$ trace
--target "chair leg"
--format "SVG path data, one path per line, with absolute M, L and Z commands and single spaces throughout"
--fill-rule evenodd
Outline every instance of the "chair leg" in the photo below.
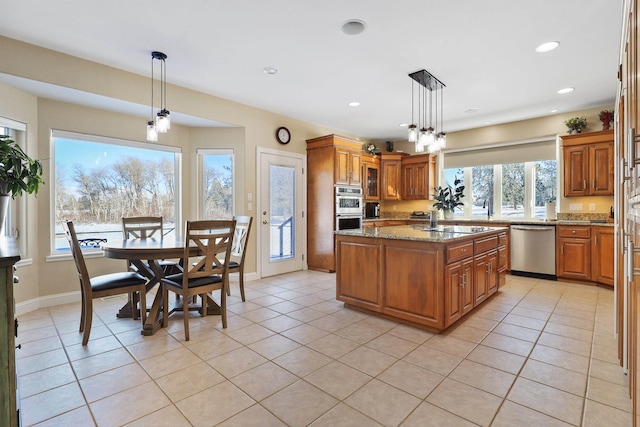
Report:
M 239 272 L 239 284 L 241 295 L 242 301 L 244 302 L 246 301 L 245 297 L 244 284 L 244 273 L 242 268 Z
M 222 318 L 222 324 L 224 329 L 228 328 L 227 327 L 227 322 L 226 301 L 226 292 L 224 288 L 221 291 L 221 302 L 220 306 Z M 228 275 L 225 281 L 225 286 L 228 290 L 229 285 L 228 280 Z
M 81 316 L 80 321 L 79 332 L 83 332 L 85 328 L 85 314 L 86 298 L 83 290 L 81 293 Z
M 138 318 L 137 300 L 135 292 L 130 292 L 129 295 L 129 300 L 131 305 L 132 311 L 132 316 L 133 320 L 137 320 Z
M 168 325 L 169 310 L 168 309 L 168 301 L 169 297 L 168 294 L 168 290 L 165 284 L 163 283 L 160 290 L 158 290 L 162 292 L 163 300 L 163 326 L 165 329 Z
M 143 285 L 138 293 L 139 293 L 140 308 L 140 312 L 141 322 L 143 326 L 146 321 L 147 314 L 146 311 L 146 289 L 145 285 Z
M 183 307 L 184 331 L 185 329 L 185 341 L 189 341 L 189 307 L 186 303 Z M 185 302 L 188 302 L 188 296 L 184 295 L 183 298 Z
M 200 295 L 202 302 L 201 308 L 200 312 L 202 317 L 204 317 L 207 315 L 208 307 L 207 297 L 207 293 L 204 293 Z
M 83 346 L 87 345 L 89 338 L 91 330 L 92 322 L 92 298 L 85 298 L 83 306 L 83 314 L 84 320 L 83 329 L 84 327 L 82 344 Z

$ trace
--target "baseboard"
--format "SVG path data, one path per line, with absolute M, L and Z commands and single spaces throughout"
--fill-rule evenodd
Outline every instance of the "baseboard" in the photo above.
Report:
M 70 292 L 46 296 L 36 298 L 16 304 L 16 315 L 25 314 L 40 308 L 55 306 L 65 304 L 79 302 L 81 301 L 81 295 L 80 291 L 73 291 L 75 292 Z

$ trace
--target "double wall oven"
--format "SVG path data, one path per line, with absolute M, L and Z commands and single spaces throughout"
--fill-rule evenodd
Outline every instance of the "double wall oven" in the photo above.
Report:
M 335 226 L 336 230 L 358 229 L 362 229 L 363 209 L 363 196 L 361 188 L 353 187 L 338 187 L 335 187 L 335 216 L 336 214 Z

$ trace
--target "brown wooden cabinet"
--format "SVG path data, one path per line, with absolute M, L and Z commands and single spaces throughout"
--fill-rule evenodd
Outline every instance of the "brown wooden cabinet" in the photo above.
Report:
M 17 377 L 15 357 L 15 338 L 17 334 L 17 323 L 15 319 L 13 290 L 14 284 L 13 267 L 16 262 L 20 260 L 19 252 L 13 238 L 0 238 L 0 341 L 3 345 L 0 345 L 0 426 L 20 426 L 19 403 L 17 397 Z
M 381 192 L 382 200 L 401 200 L 402 198 L 401 186 L 402 182 L 402 159 L 408 155 L 401 153 L 383 153 L 381 156 L 382 180 L 382 185 Z
M 361 168 L 361 150 L 348 148 L 343 146 L 336 146 L 335 151 L 335 183 L 341 185 L 351 185 L 360 186 L 362 183 Z
M 565 197 L 584 196 L 608 196 L 613 195 L 614 180 L 613 173 L 613 130 L 563 136 L 564 193 Z
M 562 278 L 591 281 L 591 226 L 574 226 L 568 225 L 566 226 L 556 226 L 556 239 L 556 274 L 558 278 Z
M 445 267 L 445 327 L 454 323 L 471 310 L 474 308 L 473 276 L 473 259 L 469 258 L 463 261 L 456 262 Z
M 614 282 L 614 227 L 592 226 L 592 233 L 591 247 L 592 253 L 592 280 L 601 283 L 613 286 Z
M 427 154 L 408 156 L 402 159 L 401 165 L 402 169 L 402 190 L 401 192 L 403 200 L 428 200 L 433 198 L 431 189 L 434 185 L 435 181 L 435 156 Z
M 362 161 L 362 166 L 363 174 L 362 172 L 363 186 L 363 196 L 364 200 L 380 200 L 381 175 L 380 166 L 380 159 L 376 156 L 363 156 Z
M 307 141 L 307 264 L 310 269 L 325 271 L 335 271 L 335 238 L 333 234 L 335 227 L 335 184 L 361 186 L 361 142 L 334 135 L 328 135 Z

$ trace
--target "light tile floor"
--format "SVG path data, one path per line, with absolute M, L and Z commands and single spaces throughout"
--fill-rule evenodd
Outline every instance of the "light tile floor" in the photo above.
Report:
M 149 337 L 141 336 L 139 322 L 114 317 L 124 300 L 118 297 L 97 301 L 90 343 L 83 348 L 78 331 L 79 304 L 51 307 L 20 316 L 19 382 L 23 425 L 54 426 L 316 426 L 631 426 L 627 379 L 619 367 L 613 329 L 613 292 L 602 288 L 510 276 L 499 293 L 440 336 L 347 309 L 335 299 L 335 275 L 308 271 L 283 275 L 247 283 L 247 302 L 241 303 L 235 282 L 229 302 L 229 327 L 223 330 L 219 316 L 198 317 L 194 312 L 190 321 L 191 340 L 185 343 L 181 316 L 172 316 L 168 327 Z

